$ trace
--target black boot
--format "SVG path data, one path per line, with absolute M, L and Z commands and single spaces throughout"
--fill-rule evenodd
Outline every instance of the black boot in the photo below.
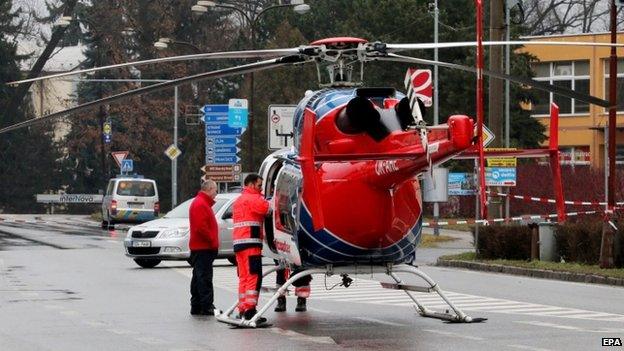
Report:
M 249 320 L 250 320 L 255 316 L 257 312 L 256 309 L 251 309 L 253 310 L 247 310 L 244 314 L 244 319 Z M 263 317 L 261 317 L 257 319 L 256 323 L 257 325 L 262 324 L 267 322 L 267 319 Z
M 277 304 L 274 310 L 276 312 L 285 312 L 286 310 L 286 297 L 284 296 L 279 296 L 277 300 Z
M 298 297 L 297 300 L 297 304 L 295 310 L 297 312 L 303 312 L 307 311 L 306 302 L 307 301 L 306 298 Z

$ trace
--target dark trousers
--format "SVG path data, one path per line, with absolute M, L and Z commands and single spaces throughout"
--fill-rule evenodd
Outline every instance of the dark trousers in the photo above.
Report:
M 217 255 L 217 250 L 198 250 L 196 251 L 191 251 L 191 255 L 190 259 L 193 267 L 193 273 L 190 286 L 191 298 L 191 306 L 194 308 L 199 308 L 208 311 L 214 309 L 214 295 L 212 279 L 213 279 L 213 262 Z

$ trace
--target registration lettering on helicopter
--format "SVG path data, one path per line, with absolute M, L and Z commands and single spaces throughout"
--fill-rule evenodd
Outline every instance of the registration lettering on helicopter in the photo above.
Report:
M 399 170 L 399 168 L 396 163 L 398 161 L 394 160 L 383 160 L 379 161 L 376 161 L 375 170 L 376 174 L 379 176 L 390 173 L 395 172 Z

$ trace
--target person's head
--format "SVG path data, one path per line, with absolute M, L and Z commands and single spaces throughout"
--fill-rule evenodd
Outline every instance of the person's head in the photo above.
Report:
M 253 173 L 248 175 L 247 175 L 244 180 L 244 184 L 246 187 L 249 186 L 254 188 L 259 191 L 263 190 L 262 189 L 262 187 L 263 179 L 257 174 Z
M 218 191 L 216 182 L 210 179 L 206 179 L 206 180 L 202 182 L 201 189 L 201 191 L 205 193 L 210 197 L 214 199 L 216 196 Z

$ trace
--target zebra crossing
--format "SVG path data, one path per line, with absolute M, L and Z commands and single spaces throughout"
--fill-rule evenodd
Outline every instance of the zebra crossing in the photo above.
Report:
M 445 291 L 446 296 L 458 307 L 466 311 L 472 311 L 488 313 L 498 313 L 544 317 L 552 317 L 610 322 L 624 322 L 624 314 L 618 314 L 532 303 Z M 312 292 L 311 299 L 392 306 L 413 306 L 414 304 L 404 291 L 384 289 L 373 277 L 353 277 L 353 284 L 347 289 L 339 285 L 341 281 L 340 276 L 325 277 L 316 275 L 311 284 Z M 235 293 L 237 289 L 238 280 L 235 267 L 215 267 L 213 280 L 215 285 Z M 435 310 L 442 310 L 450 308 L 436 293 L 429 293 L 411 292 L 422 305 Z M 273 286 L 274 276 L 270 274 L 265 280 L 265 286 Z M 191 270 L 179 270 L 190 278 Z

